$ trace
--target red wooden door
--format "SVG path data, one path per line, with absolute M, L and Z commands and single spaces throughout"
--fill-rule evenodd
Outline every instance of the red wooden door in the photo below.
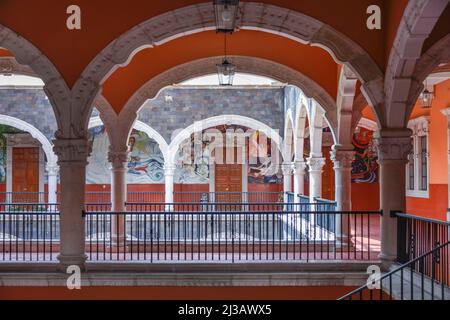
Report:
M 13 201 L 17 202 L 38 203 L 39 181 L 39 148 L 13 148 L 12 162 L 12 181 Z

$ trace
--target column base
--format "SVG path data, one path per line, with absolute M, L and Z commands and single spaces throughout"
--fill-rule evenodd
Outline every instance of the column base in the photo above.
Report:
M 377 257 L 381 260 L 381 267 L 383 271 L 388 271 L 392 265 L 396 262 L 397 256 L 395 255 L 388 255 L 383 253 L 379 253 L 381 254 Z
M 59 265 L 58 269 L 63 272 L 65 273 L 67 272 L 67 268 L 71 266 L 76 266 L 80 267 L 81 271 L 85 271 L 85 263 L 87 259 L 87 255 L 80 255 L 72 256 L 62 255 L 60 254 L 57 258 L 59 261 Z

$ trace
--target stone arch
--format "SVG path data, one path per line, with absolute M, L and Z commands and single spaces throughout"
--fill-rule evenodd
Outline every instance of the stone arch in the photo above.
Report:
M 424 88 L 423 83 L 428 76 L 441 64 L 450 62 L 450 33 L 436 43 L 426 52 L 425 52 L 417 62 L 416 67 L 412 76 L 412 81 L 409 93 L 408 100 L 412 102 L 414 107 L 415 100 L 417 100 Z M 410 111 L 407 115 L 406 124 L 409 120 L 410 114 L 412 111 L 412 107 Z
M 37 128 L 30 124 L 22 120 L 10 116 L 4 115 L 0 115 L 0 124 L 10 126 L 29 133 L 30 135 L 41 143 L 42 147 L 47 158 L 48 165 L 52 166 L 57 164 L 57 157 L 53 151 L 53 146 L 44 134 L 40 132 Z
M 361 89 L 378 113 L 383 97 L 383 75 L 380 69 L 367 52 L 352 40 L 330 26 L 304 14 L 284 8 L 267 4 L 252 2 L 242 2 L 240 6 L 240 18 L 238 22 L 238 28 L 242 29 L 257 30 L 277 34 L 305 44 L 320 46 L 329 52 L 337 62 L 345 64 L 355 72 L 362 84 Z M 195 33 L 215 29 L 214 9 L 210 2 L 206 2 L 177 9 L 152 18 L 134 27 L 113 41 L 96 56 L 86 68 L 78 82 L 85 82 L 88 88 L 94 90 L 96 85 L 100 86 L 118 67 L 125 66 L 139 50 L 160 45 L 173 39 Z M 322 105 L 324 101 L 319 101 Z
M 304 161 L 304 140 L 307 135 L 306 129 L 307 111 L 306 107 L 307 101 L 302 97 L 298 106 L 296 114 L 295 125 L 294 143 L 295 147 L 295 161 Z
M 302 92 L 302 96 L 313 99 L 317 102 L 325 112 L 326 118 L 333 132 L 337 125 L 336 105 L 334 99 L 321 87 L 315 82 L 297 71 L 280 64 L 264 59 L 240 56 L 232 56 L 233 62 L 241 72 L 269 77 L 284 83 L 288 83 L 296 86 L 300 88 Z M 221 62 L 222 57 L 211 57 L 197 60 L 177 66 L 155 77 L 142 86 L 128 101 L 120 113 L 119 118 L 120 128 L 131 128 L 133 123 L 137 118 L 138 111 L 144 104 L 148 100 L 156 96 L 167 86 L 193 78 L 216 72 L 216 64 Z
M 420 59 L 425 41 L 431 33 L 439 18 L 449 2 L 449 0 L 411 0 L 408 4 L 405 10 L 390 54 L 389 61 L 386 73 L 385 88 L 386 100 L 383 116 L 380 120 L 383 127 L 396 128 L 406 128 L 409 116 L 415 103 L 413 99 L 422 88 L 420 84 L 413 85 L 413 81 L 414 71 L 418 65 L 418 60 Z
M 158 144 L 163 155 L 165 163 L 167 160 L 168 162 L 169 152 L 169 146 L 166 141 L 159 132 L 158 132 L 148 125 L 140 121 L 136 121 L 134 127 L 134 129 L 141 131 L 146 133 L 148 137 L 156 141 Z
M 284 145 L 285 161 L 289 162 L 293 161 L 291 160 L 293 155 L 295 156 L 295 145 L 294 140 L 295 142 L 294 131 L 295 133 L 293 118 L 292 114 L 292 110 L 288 110 L 290 111 L 286 112 L 285 119 L 284 141 Z
M 17 64 L 9 62 L 9 66 L 16 67 L 20 64 L 22 67 L 15 69 L 20 73 L 30 75 L 34 74 L 44 82 L 44 90 L 50 101 L 53 108 L 58 126 L 58 130 L 55 135 L 58 136 L 71 136 L 79 133 L 84 130 L 72 125 L 72 117 L 79 117 L 79 112 L 71 112 L 71 91 L 68 87 L 65 81 L 51 61 L 36 47 L 30 42 L 12 30 L 0 24 L 0 47 L 4 48 L 11 52 L 14 57 L 14 60 Z
M 252 129 L 261 131 L 277 145 L 283 159 L 285 159 L 285 155 L 283 147 L 283 140 L 280 135 L 276 131 L 265 124 L 254 119 L 238 115 L 223 115 L 221 116 L 211 117 L 195 123 L 184 129 L 175 136 L 169 146 L 168 151 L 168 160 L 167 164 L 170 166 L 175 164 L 175 158 L 180 146 L 182 142 L 191 137 L 192 134 L 203 130 L 225 124 L 229 124 L 240 125 Z

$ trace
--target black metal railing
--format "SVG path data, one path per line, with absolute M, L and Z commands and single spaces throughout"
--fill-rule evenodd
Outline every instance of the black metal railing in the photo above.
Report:
M 450 242 L 446 242 L 425 253 L 422 254 L 408 262 L 383 275 L 373 277 L 369 283 L 359 288 L 340 298 L 339 300 L 432 300 L 438 299 L 441 300 L 450 300 L 450 287 L 448 286 L 450 274 L 449 268 L 450 256 Z
M 375 238 L 376 233 L 371 227 L 372 216 L 379 216 L 381 212 L 326 212 L 312 211 L 308 212 L 290 211 L 286 209 L 286 204 L 274 203 L 257 204 L 241 203 L 212 203 L 136 204 L 127 204 L 127 212 L 118 213 L 101 210 L 94 211 L 90 208 L 84 213 L 86 225 L 87 246 L 87 254 L 90 260 L 123 261 L 211 261 L 225 261 L 229 262 L 267 260 L 291 260 L 299 261 L 326 260 L 361 260 L 366 261 L 376 259 L 378 252 L 370 245 L 380 240 Z M 347 225 L 334 226 L 335 232 L 330 232 L 304 219 L 306 215 L 314 218 L 310 221 L 322 215 L 343 215 L 349 219 L 334 219 L 335 223 L 346 221 Z
M 406 263 L 425 253 L 430 252 L 441 244 L 446 243 L 450 240 L 449 234 L 450 230 L 450 223 L 448 222 L 402 213 L 395 212 L 394 215 L 398 218 L 397 225 L 397 261 L 400 263 Z M 447 269 L 447 275 L 438 273 L 436 277 L 446 285 L 450 285 L 449 278 L 449 269 Z M 432 265 L 425 265 L 422 271 L 426 276 L 432 276 L 433 270 Z
M 60 230 L 59 223 L 59 206 L 50 204 L 16 203 L 12 204 L 0 204 L 0 261 L 50 261 L 55 260 L 59 249 Z

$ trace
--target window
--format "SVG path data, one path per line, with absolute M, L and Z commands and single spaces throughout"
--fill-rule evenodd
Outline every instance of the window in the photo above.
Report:
M 406 168 L 407 189 L 406 194 L 410 197 L 417 197 L 428 198 L 429 196 L 428 162 L 428 126 L 429 122 L 428 117 L 424 116 L 411 120 L 408 125 L 408 126 L 413 132 L 412 142 L 413 148 L 412 152 L 408 155 L 408 164 Z
M 408 157 L 408 162 L 409 160 L 408 167 L 408 179 L 409 177 L 408 186 L 408 190 L 414 190 L 415 186 L 414 179 L 415 181 L 414 170 L 415 167 L 414 162 L 414 154 L 415 153 L 411 152 Z
M 427 140 L 427 136 L 422 136 L 420 137 L 419 138 L 420 148 L 420 152 L 419 156 L 420 160 L 420 175 L 421 181 L 420 186 L 420 190 L 424 191 L 428 190 L 428 159 Z

